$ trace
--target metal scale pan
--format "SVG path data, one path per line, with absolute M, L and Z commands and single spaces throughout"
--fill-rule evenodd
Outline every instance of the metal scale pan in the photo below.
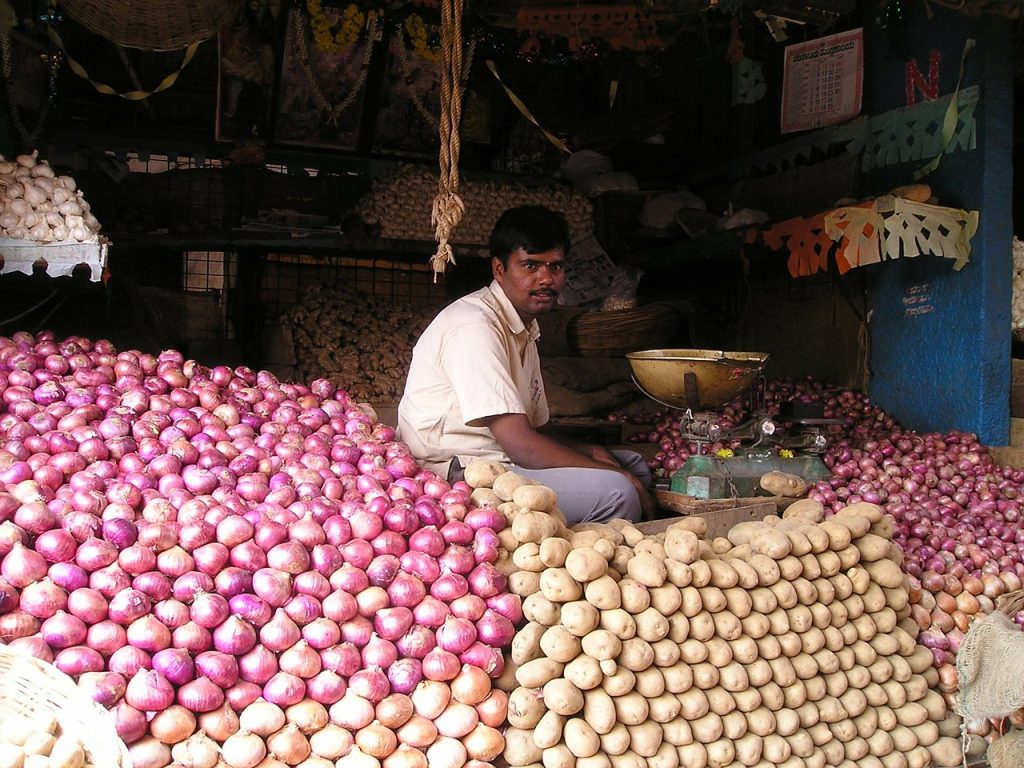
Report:
M 654 349 L 626 354 L 632 369 L 634 381 L 644 394 L 660 404 L 676 409 L 697 411 L 717 408 L 753 385 L 767 363 L 769 354 L 759 352 L 741 352 L 695 349 Z

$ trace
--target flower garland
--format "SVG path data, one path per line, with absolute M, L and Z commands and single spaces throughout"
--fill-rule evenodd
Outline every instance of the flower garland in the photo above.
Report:
M 359 75 L 348 94 L 339 102 L 335 104 L 328 102 L 318 82 L 310 62 L 309 52 L 306 46 L 305 33 L 301 20 L 302 13 L 295 12 L 294 19 L 295 43 L 298 50 L 300 63 L 306 75 L 310 93 L 317 107 L 327 114 L 326 120 L 329 125 L 337 126 L 341 116 L 353 102 L 364 86 L 368 73 L 370 60 L 379 29 L 379 14 L 370 12 L 367 22 L 366 37 Z M 318 3 L 318 0 L 309 0 L 310 3 Z M 311 31 L 315 36 L 315 27 Z
M 422 59 L 436 64 L 440 62 L 440 48 L 432 47 L 429 42 L 425 23 L 419 15 L 414 13 L 407 16 L 404 22 L 404 27 L 416 55 Z
M 342 20 L 336 32 L 334 26 L 323 9 L 321 0 L 305 0 L 314 42 L 320 51 L 331 53 L 342 52 L 358 42 L 364 26 L 379 21 L 380 13 L 374 10 L 364 13 L 352 2 L 342 10 Z

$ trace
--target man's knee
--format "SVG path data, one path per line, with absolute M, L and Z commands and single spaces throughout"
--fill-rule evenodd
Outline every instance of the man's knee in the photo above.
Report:
M 614 477 L 609 478 L 605 497 L 601 499 L 593 517 L 589 522 L 606 522 L 613 519 L 625 519 L 635 523 L 641 521 L 642 509 L 636 489 L 627 478 L 618 473 L 610 472 Z

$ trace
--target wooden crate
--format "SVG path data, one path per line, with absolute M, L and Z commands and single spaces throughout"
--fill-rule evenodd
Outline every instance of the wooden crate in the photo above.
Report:
M 794 500 L 780 497 L 752 497 L 748 498 L 703 500 L 666 490 L 660 489 L 655 492 L 659 507 L 677 513 L 677 516 L 641 523 L 636 527 L 644 533 L 653 535 L 662 532 L 682 517 L 691 516 L 699 516 L 707 521 L 709 538 L 723 536 L 738 523 L 760 520 L 769 515 L 778 514 Z

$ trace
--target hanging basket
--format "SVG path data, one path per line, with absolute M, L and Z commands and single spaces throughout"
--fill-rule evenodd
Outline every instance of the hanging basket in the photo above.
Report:
M 584 313 L 571 320 L 567 332 L 569 343 L 576 353 L 585 357 L 616 357 L 640 349 L 660 347 L 671 343 L 682 322 L 682 316 L 669 304 L 653 303 L 638 308 Z
M 86 750 L 87 763 L 104 768 L 131 768 L 132 764 L 128 749 L 116 733 L 113 713 L 104 709 L 89 698 L 70 677 L 51 664 L 0 644 L 0 732 L 2 732 L 4 719 L 11 716 L 55 718 L 62 732 L 75 736 Z
M 226 24 L 231 21 L 244 5 L 245 0 L 61 0 L 60 4 L 73 19 L 92 32 L 121 46 L 154 51 L 177 50 L 212 37 Z

